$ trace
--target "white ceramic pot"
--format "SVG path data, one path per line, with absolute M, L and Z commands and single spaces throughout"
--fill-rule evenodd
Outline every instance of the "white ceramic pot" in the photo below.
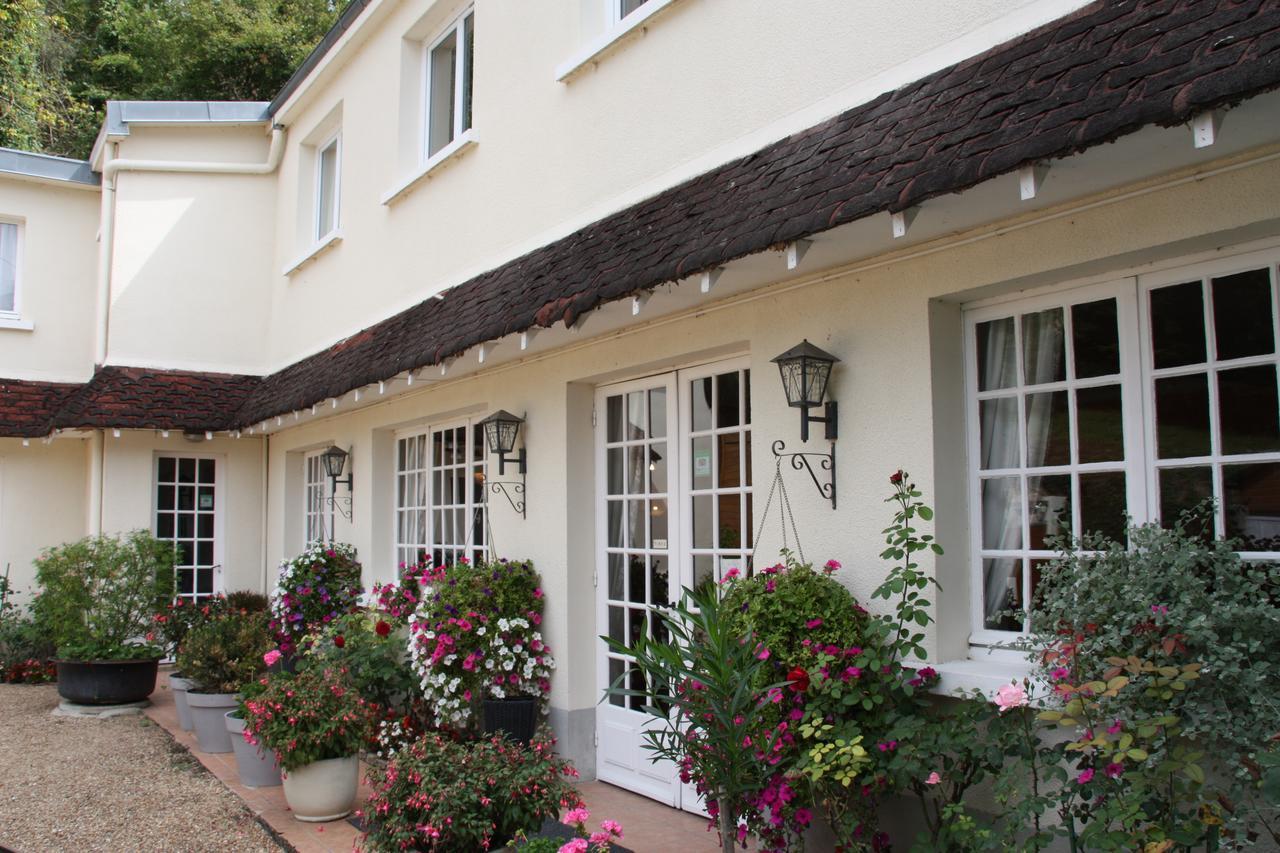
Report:
M 171 674 L 168 680 L 169 687 L 173 695 L 181 729 L 190 732 L 193 728 L 193 722 L 190 708 L 187 697 L 188 690 L 196 683 L 190 680 L 175 674 Z
M 359 777 L 359 757 L 353 756 L 317 761 L 283 773 L 283 789 L 286 800 L 298 821 L 321 822 L 337 820 L 346 816 L 351 812 L 357 793 Z

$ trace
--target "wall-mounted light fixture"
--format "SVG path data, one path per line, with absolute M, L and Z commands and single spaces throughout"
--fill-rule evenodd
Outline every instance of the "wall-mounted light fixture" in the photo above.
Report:
M 522 446 L 517 454 L 511 458 L 524 419 L 503 410 L 499 410 L 481 421 L 489 451 L 498 455 L 499 476 L 505 476 L 505 465 L 509 462 L 516 463 L 520 481 L 489 481 L 491 493 L 502 493 L 514 510 L 526 518 L 525 492 L 527 464 L 526 449 Z
M 771 360 L 778 366 L 788 406 L 801 409 L 801 440 L 806 443 L 809 438 L 809 423 L 814 422 L 824 423 L 824 436 L 831 444 L 829 453 L 785 452 L 785 443 L 780 440 L 774 442 L 772 448 L 775 456 L 788 458 L 794 469 L 807 471 L 822 496 L 830 501 L 833 509 L 836 507 L 836 480 L 834 444 L 838 434 L 837 405 L 835 401 L 825 399 L 832 366 L 840 360 L 805 340 Z M 818 457 L 820 470 L 830 471 L 830 482 L 821 482 L 808 457 Z M 810 415 L 810 409 L 824 405 L 824 412 L 821 417 Z
M 342 478 L 343 471 L 351 453 L 336 446 L 331 446 L 321 454 L 324 468 L 331 481 L 330 494 L 327 499 L 328 503 L 337 509 L 349 522 L 352 518 L 352 507 L 353 475 L 349 472 L 346 477 Z M 347 486 L 348 494 L 342 498 L 337 497 L 337 488 L 339 484 Z

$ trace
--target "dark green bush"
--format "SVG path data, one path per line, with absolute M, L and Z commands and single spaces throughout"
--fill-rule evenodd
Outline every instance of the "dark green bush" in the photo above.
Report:
M 242 685 L 254 679 L 266 670 L 264 655 L 274 647 L 265 612 L 250 613 L 230 613 L 197 626 L 189 632 L 178 652 L 177 663 L 182 674 L 200 684 L 200 692 L 217 693 L 233 693 L 239 691 Z
M 156 539 L 145 531 L 135 531 L 122 537 L 98 536 L 51 548 L 36 560 L 38 592 L 32 609 L 40 630 L 53 642 L 60 658 L 81 660 L 136 659 L 161 656 L 163 650 L 146 639 L 153 626 L 151 618 L 171 600 L 174 590 L 174 552 L 172 544 Z

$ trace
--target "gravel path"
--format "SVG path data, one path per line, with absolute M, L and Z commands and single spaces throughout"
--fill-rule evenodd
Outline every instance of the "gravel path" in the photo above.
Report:
M 160 728 L 141 715 L 105 719 L 81 719 L 50 716 L 58 701 L 54 686 L 0 685 L 0 845 L 21 853 L 44 851 L 278 851 L 284 849 L 258 824 L 241 802 Z

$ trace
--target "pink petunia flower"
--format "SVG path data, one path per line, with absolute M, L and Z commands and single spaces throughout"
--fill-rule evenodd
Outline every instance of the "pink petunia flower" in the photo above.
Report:
M 740 570 L 737 568 L 731 568 L 725 571 L 719 583 L 722 585 L 736 578 L 740 575 Z
M 816 618 L 806 622 L 806 629 L 814 629 L 821 626 L 823 624 L 823 620 L 820 618 Z

